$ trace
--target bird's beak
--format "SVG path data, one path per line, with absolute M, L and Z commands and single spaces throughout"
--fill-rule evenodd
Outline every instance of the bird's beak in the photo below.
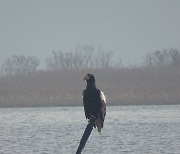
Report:
M 84 81 L 85 79 L 86 81 L 90 79 L 88 75 L 85 75 L 84 77 Z

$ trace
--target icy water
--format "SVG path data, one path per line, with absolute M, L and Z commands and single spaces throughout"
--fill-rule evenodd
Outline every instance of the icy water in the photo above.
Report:
M 82 153 L 83 154 L 158 154 L 180 154 L 180 105 L 175 105 L 171 106 L 125 106 L 107 107 L 107 115 L 104 127 L 101 135 L 94 129 Z M 87 122 L 84 117 L 84 112 L 82 107 L 58 107 L 54 108 L 18 108 L 0 109 L 0 154 L 75 154 L 77 148 Z

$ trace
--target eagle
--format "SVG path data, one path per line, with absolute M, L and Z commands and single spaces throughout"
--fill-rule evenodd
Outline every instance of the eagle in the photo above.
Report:
M 97 128 L 98 132 L 101 133 L 101 130 L 103 127 L 104 122 L 106 114 L 106 98 L 103 91 L 99 90 L 96 86 L 95 80 L 95 76 L 92 74 L 86 74 L 84 77 L 84 79 L 87 83 L 86 88 L 83 92 L 83 102 L 85 115 L 86 119 L 89 119 L 89 123 L 92 123 L 95 128 Z

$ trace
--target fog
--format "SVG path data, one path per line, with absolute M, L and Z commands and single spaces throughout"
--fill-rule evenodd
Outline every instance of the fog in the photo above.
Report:
M 180 0 L 151 0 L 147 1 L 141 0 L 115 0 L 111 1 L 107 0 L 93 0 L 89 1 L 79 0 L 60 1 L 38 0 L 25 1 L 21 0 L 12 1 L 0 0 L 0 7 L 0 87 L 0 107 L 37 106 L 59 106 L 82 105 L 81 93 L 86 86 L 82 79 L 85 73 L 94 73 L 97 78 L 97 86 L 106 93 L 109 105 L 130 105 L 153 104 L 178 104 L 180 99 L 179 74 L 180 66 L 179 61 L 180 41 L 180 22 L 179 18 L 180 14 Z
M 113 53 L 105 50 L 99 51 L 99 55 L 93 53 L 94 49 L 88 46 L 81 46 L 81 50 L 77 50 L 75 55 L 74 52 L 65 53 L 61 51 L 53 52 L 53 56 L 48 59 L 47 64 L 49 66 L 46 70 L 38 69 L 38 58 L 35 57 L 15 56 L 10 57 L 1 67 L 0 88 L 0 107 L 30 107 L 53 106 L 78 106 L 82 105 L 82 92 L 86 86 L 86 82 L 82 80 L 86 73 L 93 73 L 96 77 L 96 81 L 97 87 L 105 92 L 107 99 L 108 105 L 150 105 L 154 104 L 158 105 L 169 104 L 179 104 L 180 96 L 180 51 L 174 48 L 155 51 L 147 54 L 142 65 L 132 65 L 128 67 L 120 63 L 116 65 L 113 64 Z
M 17 0 L 14 1 L 0 0 L 0 64 L 4 63 L 4 60 L 13 55 L 31 55 L 39 57 L 41 61 L 41 67 L 45 67 L 45 59 L 50 56 L 52 51 L 64 50 L 64 52 L 68 52 L 74 49 L 77 44 L 84 44 L 93 45 L 96 47 L 101 47 L 107 50 L 112 50 L 117 56 L 121 58 L 126 65 L 140 63 L 142 59 L 148 52 L 152 52 L 156 50 L 171 48 L 180 48 L 180 29 L 179 31 L 180 23 L 179 17 L 180 15 L 180 0 L 151 0 L 147 1 L 141 0 L 115 0 L 111 1 L 107 0 L 93 0 L 89 1 L 79 0 L 74 1 L 72 0 L 65 1 L 33 0 L 29 1 Z

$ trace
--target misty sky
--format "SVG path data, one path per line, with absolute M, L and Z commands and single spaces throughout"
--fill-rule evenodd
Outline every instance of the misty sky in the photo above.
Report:
M 43 61 L 50 56 L 52 50 L 59 51 L 57 50 L 69 51 L 74 49 L 77 44 L 91 44 L 98 48 L 100 46 L 107 50 L 111 50 L 115 52 L 116 57 L 122 58 L 123 63 L 131 63 L 133 64 L 139 62 L 147 52 L 151 52 L 155 50 L 166 48 L 176 48 L 180 49 L 180 0 L 0 0 L 0 64 L 2 64 L 4 60 L 12 55 L 36 55 Z

